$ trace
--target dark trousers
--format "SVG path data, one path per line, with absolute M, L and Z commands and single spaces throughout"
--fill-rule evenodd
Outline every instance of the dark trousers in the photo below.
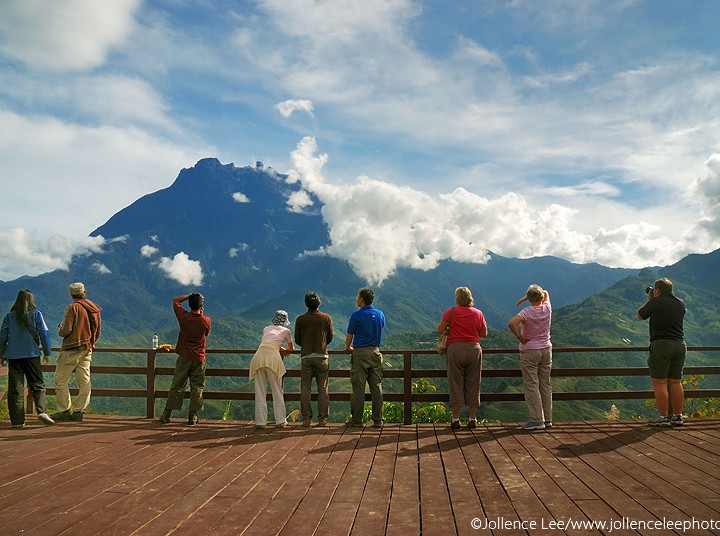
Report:
M 173 379 L 164 411 L 179 410 L 182 408 L 185 390 L 189 381 L 190 387 L 190 402 L 189 413 L 198 413 L 203 407 L 203 395 L 205 383 L 205 375 L 206 363 L 185 358 L 178 355 L 176 363 Z
M 8 407 L 11 421 L 13 425 L 24 424 L 25 420 L 24 387 L 26 378 L 28 388 L 32 393 L 36 410 L 38 414 L 46 412 L 46 402 L 45 389 L 40 357 L 12 359 L 7 360 L 9 370 L 8 377 Z
M 375 424 L 383 423 L 383 396 L 381 382 L 383 378 L 383 371 L 382 367 L 383 357 L 378 347 L 360 347 L 354 348 L 351 358 L 351 378 L 352 392 L 350 405 L 351 409 L 351 417 L 353 424 L 362 424 L 364 420 L 365 387 L 367 383 L 371 394 L 372 404 L 372 417 Z
M 329 413 L 329 391 L 328 387 L 329 365 L 327 357 L 306 357 L 301 359 L 301 412 L 303 419 L 312 419 L 311 392 L 312 380 L 313 376 L 316 380 L 318 392 L 318 420 L 327 420 Z

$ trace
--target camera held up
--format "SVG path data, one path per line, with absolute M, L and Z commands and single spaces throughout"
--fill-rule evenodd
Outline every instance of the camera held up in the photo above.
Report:
M 646 294 L 651 294 L 653 291 L 654 287 L 648 286 L 645 290 Z

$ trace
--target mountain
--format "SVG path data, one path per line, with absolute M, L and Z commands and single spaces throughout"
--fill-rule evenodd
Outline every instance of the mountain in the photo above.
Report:
M 69 299 L 67 287 L 72 281 L 84 281 L 90 298 L 103 307 L 103 333 L 99 347 L 148 347 L 155 331 L 163 342 L 174 342 L 178 329 L 170 304 L 173 296 L 197 290 L 206 296 L 206 311 L 213 319 L 213 330 L 207 344 L 212 348 L 255 348 L 262 330 L 276 309 L 286 309 L 292 318 L 304 312 L 303 297 L 307 290 L 317 290 L 323 301 L 322 309 L 334 317 L 336 328 L 335 348 L 342 344 L 348 316 L 354 311 L 356 290 L 366 284 L 345 261 L 325 256 L 302 255 L 329 244 L 329 233 L 316 202 L 301 212 L 290 211 L 288 201 L 299 192 L 299 185 L 287 183 L 286 176 L 260 164 L 240 168 L 209 157 L 182 171 L 169 187 L 146 195 L 111 217 L 91 234 L 107 238 L 102 252 L 74 258 L 68 269 L 0 283 L 0 310 L 8 311 L 19 289 L 30 288 L 51 327 L 59 323 Z M 518 310 L 516 303 L 531 282 L 540 284 L 550 291 L 554 308 L 552 337 L 555 347 L 647 345 L 647 323 L 636 320 L 636 310 L 645 300 L 644 288 L 663 275 L 673 279 L 677 294 L 687 302 L 686 333 L 689 345 L 720 345 L 720 300 L 719 251 L 703 255 L 691 255 L 671 266 L 640 270 L 614 269 L 595 264 L 575 264 L 556 258 L 509 259 L 492 253 L 490 262 L 484 265 L 444 261 L 431 271 L 402 268 L 376 288 L 376 305 L 385 311 L 388 321 L 383 345 L 391 349 L 431 346 L 441 313 L 453 304 L 454 288 L 468 285 L 490 325 L 490 337 L 482 343 L 485 348 L 514 348 L 517 342 L 507 329 L 507 322 Z M 555 354 L 556 367 L 645 366 L 645 351 L 617 354 Z M 555 390 L 649 389 L 649 378 L 557 378 Z M 606 400 L 557 404 L 557 419 L 600 418 L 610 408 Z M 526 417 L 524 404 L 484 404 L 483 417 L 520 420 Z M 99 398 L 93 401 L 96 410 L 143 413 L 143 402 Z M 491 392 L 521 391 L 521 379 L 483 378 L 483 389 Z M 99 375 L 94 381 L 98 387 L 142 387 L 140 379 Z M 516 354 L 486 358 L 485 368 L 516 368 Z M 623 416 L 641 415 L 647 411 L 642 401 L 617 402 Z M 245 378 L 216 379 L 230 390 L 250 389 Z M 233 407 L 233 418 L 251 419 L 252 407 L 246 404 Z M 127 364 L 130 357 L 103 354 L 102 364 Z M 221 416 L 230 406 L 209 401 L 208 415 Z M 694 353 L 689 364 L 711 363 L 715 357 Z M 443 365 L 440 359 L 419 360 L 421 368 Z M 51 328 L 54 347 L 61 342 Z
M 329 233 L 316 203 L 299 213 L 289 209 L 288 201 L 301 187 L 287 182 L 285 176 L 259 162 L 254 166 L 238 167 L 208 157 L 181 171 L 171 186 L 139 198 L 90 234 L 107 238 L 103 252 L 73 259 L 69 269 L 0 283 L 0 305 L 9 308 L 19 288 L 30 288 L 36 295 L 38 304 L 52 326 L 58 322 L 69 299 L 66 285 L 77 280 L 85 282 L 89 297 L 103 307 L 104 331 L 102 343 L 139 334 L 147 342 L 156 330 L 170 340 L 177 328 L 169 305 L 173 296 L 199 289 L 205 296 L 208 315 L 239 326 L 238 330 L 228 329 L 227 339 L 213 338 L 213 346 L 254 346 L 258 335 L 248 338 L 254 327 L 265 325 L 277 308 L 287 309 L 291 317 L 304 313 L 303 296 L 307 290 L 316 290 L 323 300 L 322 309 L 333 315 L 340 330 L 355 307 L 355 291 L 366 284 L 345 261 L 325 256 L 302 255 L 329 243 Z M 637 272 L 637 270 L 613 269 L 594 264 L 581 265 L 550 257 L 521 260 L 492 255 L 492 260 L 484 265 L 445 261 L 432 271 L 400 269 L 376 289 L 376 304 L 387 312 L 389 334 L 433 331 L 443 310 L 452 305 L 456 286 L 470 286 L 492 329 L 502 329 L 517 309 L 515 304 L 530 283 L 538 283 L 551 291 L 555 307 L 578 302 Z M 197 283 L 202 269 L 202 283 Z

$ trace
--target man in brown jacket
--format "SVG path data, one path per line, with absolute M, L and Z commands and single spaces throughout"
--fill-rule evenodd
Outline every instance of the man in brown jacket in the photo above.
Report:
M 315 377 L 318 391 L 318 422 L 320 426 L 326 426 L 329 415 L 329 387 L 328 383 L 329 367 L 327 345 L 333 340 L 333 325 L 331 316 L 318 310 L 321 302 L 319 296 L 314 292 L 307 292 L 304 301 L 308 312 L 297 317 L 295 324 L 294 340 L 301 348 L 301 411 L 304 426 L 310 426 L 312 422 L 311 391 L 313 377 Z
M 63 321 L 58 327 L 58 333 L 63 340 L 54 376 L 54 381 L 58 412 L 51 416 L 56 421 L 83 421 L 83 414 L 89 403 L 91 391 L 90 370 L 93 349 L 100 336 L 101 326 L 100 307 L 86 298 L 86 291 L 83 283 L 77 282 L 69 285 L 69 292 L 73 301 L 65 310 Z M 70 376 L 74 372 L 80 394 L 71 401 L 68 383 Z

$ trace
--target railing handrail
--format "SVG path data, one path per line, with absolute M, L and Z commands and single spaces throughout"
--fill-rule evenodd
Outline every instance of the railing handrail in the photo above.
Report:
M 174 367 L 157 367 L 157 356 L 175 352 L 148 348 L 121 348 L 100 347 L 93 349 L 95 353 L 146 354 L 146 366 L 125 366 L 91 365 L 91 373 L 146 375 L 147 389 L 93 389 L 93 396 L 128 397 L 146 398 L 146 417 L 155 418 L 155 400 L 167 397 L 169 392 L 157 389 L 156 377 L 162 375 L 173 375 Z M 412 388 L 413 379 L 428 377 L 446 377 L 446 369 L 413 369 L 411 357 L 419 355 L 438 355 L 434 349 L 382 349 L 383 355 L 403 355 L 403 369 L 386 369 L 382 372 L 385 378 L 403 378 L 403 393 L 384 393 L 384 400 L 404 403 L 404 424 L 412 424 L 412 402 L 448 402 L 449 393 L 413 393 Z M 649 399 L 654 397 L 653 390 L 643 391 L 607 391 L 553 392 L 553 400 L 612 400 Z M 554 367 L 551 375 L 556 377 L 585 376 L 648 376 L 648 367 L 558 368 Z M 553 347 L 553 353 L 647 352 L 647 347 L 620 346 L 616 347 Z M 254 392 L 205 391 L 203 395 L 206 399 L 225 400 L 254 400 Z M 249 368 L 212 368 L 206 368 L 206 376 L 249 377 Z M 481 401 L 523 401 L 524 397 L 522 392 L 489 393 L 482 390 Z M 514 378 L 523 376 L 519 368 L 505 369 L 483 368 L 483 377 L 499 377 Z M 696 389 L 686 392 L 686 398 L 701 398 L 720 397 L 720 389 Z M 686 374 L 720 374 L 720 366 L 688 366 L 684 369 Z M 222 354 L 253 355 L 256 349 L 218 349 L 208 348 L 207 354 Z M 518 348 L 483 349 L 483 355 L 518 354 Z M 720 351 L 720 346 L 689 346 L 688 352 L 707 351 L 711 352 Z M 330 368 L 330 377 L 350 377 L 350 369 Z M 330 392 L 330 400 L 350 400 L 351 392 Z M 300 392 L 285 392 L 285 400 L 300 400 Z M 290 368 L 285 374 L 289 377 L 300 377 L 300 369 Z M 329 350 L 330 355 L 348 355 L 344 350 Z M 28 395 L 26 406 L 28 412 L 32 412 L 32 397 Z M 50 372 L 54 370 L 54 365 L 43 365 L 43 371 Z M 54 394 L 54 388 L 47 388 L 47 394 Z M 313 400 L 317 400 L 317 393 L 312 393 Z M 300 352 L 296 350 L 291 354 L 299 356 Z M 78 389 L 71 389 L 71 393 L 76 394 Z

